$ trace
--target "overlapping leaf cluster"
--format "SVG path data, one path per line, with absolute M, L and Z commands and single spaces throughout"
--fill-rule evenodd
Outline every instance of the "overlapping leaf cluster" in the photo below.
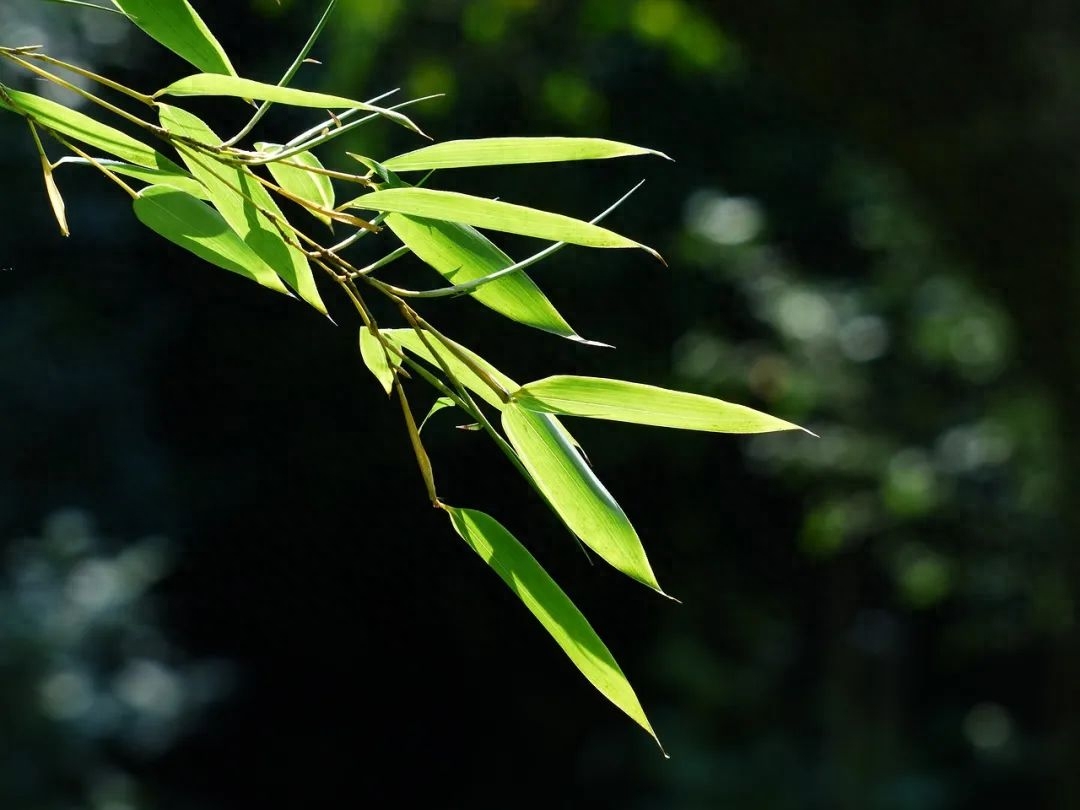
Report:
M 435 408 L 458 407 L 490 437 L 576 538 L 621 572 L 662 594 L 637 532 L 618 503 L 595 474 L 559 416 L 584 417 L 712 432 L 749 433 L 793 429 L 794 425 L 751 409 L 707 397 L 618 380 L 563 375 L 519 384 L 471 350 L 445 336 L 419 313 L 417 302 L 436 297 L 468 296 L 511 320 L 564 338 L 583 341 L 524 270 L 569 244 L 598 248 L 652 249 L 597 224 L 613 207 L 590 222 L 506 202 L 424 187 L 425 175 L 411 184 L 402 175 L 462 168 L 599 159 L 658 153 L 628 144 L 589 138 L 494 138 L 437 143 L 380 161 L 349 153 L 361 168 L 357 173 L 327 169 L 314 150 L 376 118 L 423 133 L 397 108 L 288 87 L 334 8 L 332 1 L 305 46 L 276 86 L 240 77 L 222 47 L 187 0 L 112 0 L 116 11 L 200 71 L 147 95 L 52 57 L 36 46 L 0 47 L 0 56 L 34 75 L 79 94 L 103 117 L 86 114 L 40 96 L 0 85 L 0 107 L 25 119 L 38 150 L 50 203 L 64 235 L 68 227 L 56 171 L 72 163 L 98 169 L 131 197 L 135 217 L 148 228 L 207 262 L 326 311 L 315 271 L 337 286 L 359 313 L 361 358 L 388 394 L 396 395 L 431 503 L 446 512 L 456 533 L 498 573 L 594 686 L 649 733 L 656 736 L 631 686 L 606 646 L 567 596 L 509 530 L 484 512 L 450 506 L 439 498 L 432 466 L 407 397 L 406 383 L 422 378 L 441 394 Z M 242 147 L 272 103 L 328 111 L 330 116 L 285 143 L 254 142 Z M 260 103 L 246 126 L 227 140 L 173 100 L 201 96 Z M 429 290 L 406 290 L 378 278 L 379 269 L 410 253 L 437 271 L 449 283 Z M 360 238 L 388 232 L 401 243 L 376 262 L 356 268 L 348 251 Z M 481 231 L 517 234 L 551 242 L 531 257 L 516 262 Z M 387 328 L 376 323 L 364 296 L 384 296 L 394 304 L 403 325 Z M 290 222 L 279 203 L 301 207 L 312 219 L 300 225 Z M 113 115 L 144 136 L 138 139 L 106 122 Z M 45 144 L 58 144 L 67 154 L 55 160 L 47 156 Z M 336 228 L 335 243 L 324 238 Z

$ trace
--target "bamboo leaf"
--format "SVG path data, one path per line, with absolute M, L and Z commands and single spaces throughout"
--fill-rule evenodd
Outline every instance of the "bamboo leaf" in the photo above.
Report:
M 223 48 L 187 0 L 113 0 L 114 4 L 122 11 L 142 30 L 162 45 L 186 61 L 207 73 L 237 75 Z
M 611 653 L 583 615 L 526 548 L 504 527 L 492 517 L 480 511 L 446 506 L 446 510 L 457 533 L 500 577 L 548 632 L 586 679 L 610 701 L 659 742 L 632 687 Z
M 143 181 L 151 185 L 168 185 L 186 192 L 200 199 L 209 200 L 209 195 L 204 185 L 189 174 L 178 167 L 176 171 L 148 168 L 110 159 L 96 159 L 92 161 L 76 156 L 65 156 L 56 162 L 57 166 L 67 164 L 94 167 L 95 164 L 104 167 L 117 174 Z
M 477 230 L 468 225 L 400 214 L 392 214 L 384 221 L 411 251 L 452 283 L 457 284 L 483 277 L 512 265 L 513 260 Z M 469 295 L 484 305 L 514 321 L 567 338 L 582 341 L 527 274 L 522 270 L 480 287 Z
M 349 207 L 406 214 L 419 217 L 462 223 L 476 227 L 592 247 L 611 248 L 641 248 L 659 257 L 652 249 L 597 225 L 562 215 L 495 200 L 481 198 L 454 192 L 416 188 L 392 188 L 365 194 L 352 201 Z
M 211 73 L 200 73 L 183 78 L 156 92 L 155 98 L 165 95 L 181 97 L 196 96 L 221 96 L 272 102 L 299 107 L 326 109 L 357 109 L 377 113 L 420 134 L 424 134 L 406 115 L 363 102 L 339 96 L 268 84 L 248 79 Z
M 323 209 L 333 209 L 336 205 L 334 188 L 330 177 L 313 170 L 321 170 L 325 167 L 312 152 L 302 152 L 282 161 L 270 162 L 267 166 L 278 185 L 295 196 L 313 203 Z M 276 144 L 256 143 L 256 147 L 259 151 L 271 154 L 282 151 L 284 147 Z M 308 208 L 308 213 L 332 229 L 332 220 L 328 215 Z
M 502 409 L 502 424 L 508 438 L 526 469 L 554 510 L 573 533 L 616 569 L 662 594 L 636 531 L 619 505 L 570 443 L 552 416 L 533 412 L 512 401 Z
M 228 224 L 220 214 L 206 203 L 183 191 L 169 186 L 150 186 L 140 191 L 133 202 L 134 212 L 139 221 L 163 237 L 215 265 L 251 279 L 264 286 L 285 294 L 289 293 L 276 274 L 266 268 L 256 253 Z
M 601 159 L 650 154 L 668 158 L 662 152 L 619 142 L 594 138 L 535 137 L 500 137 L 492 138 L 447 141 L 402 154 L 383 162 L 386 168 L 396 171 L 475 167 Z
M 421 432 L 429 419 L 436 413 L 444 409 L 455 407 L 456 403 L 448 397 L 439 397 L 432 405 L 428 412 L 418 427 L 418 432 Z
M 87 115 L 40 96 L 7 88 L 0 84 L 0 108 L 26 115 L 42 127 L 58 132 L 84 144 L 90 145 L 130 163 L 153 169 L 182 172 L 182 169 L 163 155 L 140 141 Z M 15 106 L 5 102 L 4 95 L 9 96 Z
M 52 209 L 62 235 L 66 237 L 71 235 L 66 216 L 66 209 L 64 201 L 55 180 L 53 172 L 47 160 L 42 160 L 44 182 Z
M 745 406 L 731 403 L 711 397 L 614 379 L 561 375 L 529 383 L 513 394 L 515 402 L 532 411 L 690 430 L 730 433 L 757 433 L 787 430 L 805 430 L 796 425 Z
M 365 364 L 383 387 L 388 396 L 391 392 L 394 378 L 394 371 L 390 364 L 398 365 L 400 359 L 392 355 L 388 361 L 387 352 L 380 341 L 367 326 L 363 326 L 360 330 L 359 344 L 362 358 Z
M 191 172 L 205 187 L 211 201 L 234 231 L 253 249 L 262 267 L 276 273 L 307 302 L 323 314 L 327 312 L 316 284 L 306 255 L 296 245 L 288 243 L 274 221 L 287 228 L 287 220 L 270 194 L 247 167 L 229 165 L 216 160 L 210 155 L 181 146 L 181 157 Z M 217 135 L 199 118 L 180 108 L 158 104 L 161 124 L 169 131 L 208 145 L 220 143 Z

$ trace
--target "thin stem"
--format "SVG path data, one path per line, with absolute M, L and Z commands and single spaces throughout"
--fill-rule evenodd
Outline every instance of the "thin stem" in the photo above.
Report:
M 396 249 L 389 254 L 363 268 L 351 270 L 347 275 L 354 279 L 358 277 L 365 276 L 377 270 L 406 255 L 411 252 L 407 247 L 403 246 Z
M 353 108 L 338 114 L 331 113 L 330 119 L 307 130 L 289 141 L 284 145 L 291 147 L 296 145 L 327 130 L 331 127 L 341 127 L 341 122 L 361 112 L 361 108 Z M 398 92 L 398 87 L 364 102 L 369 105 L 373 105 L 386 98 Z
M 286 86 L 296 74 L 324 29 L 337 0 L 329 0 L 325 10 L 308 39 L 277 85 Z M 225 147 L 233 146 L 252 131 L 273 104 L 269 101 L 264 101 L 259 107 L 245 126 L 234 136 L 221 145 Z
M 151 96 L 136 91 L 110 79 L 80 67 L 41 53 L 28 53 L 24 56 L 64 69 L 102 85 L 136 100 L 151 107 L 155 108 L 156 104 Z
M 58 133 L 48 130 L 50 135 L 55 138 L 74 153 L 95 167 L 127 193 L 133 200 L 138 196 L 136 192 L 114 172 L 93 157 L 86 153 L 66 138 Z

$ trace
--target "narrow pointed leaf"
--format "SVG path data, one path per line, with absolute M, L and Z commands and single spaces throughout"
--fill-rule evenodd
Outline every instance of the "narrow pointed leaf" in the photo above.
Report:
M 621 380 L 565 375 L 559 375 L 526 384 L 513 395 L 516 402 L 532 411 L 690 430 L 730 433 L 755 433 L 803 429 L 796 425 L 748 407 L 705 396 Z
M 309 304 L 326 315 L 326 309 L 314 280 L 311 267 L 305 254 L 294 245 L 286 241 L 271 216 L 287 228 L 287 220 L 270 194 L 254 176 L 250 168 L 230 165 L 215 160 L 212 156 L 181 147 L 181 157 L 193 175 L 205 186 L 210 199 L 226 221 L 253 250 L 264 268 L 276 273 Z M 206 144 L 221 143 L 217 135 L 199 118 L 179 108 L 159 103 L 159 113 L 162 125 L 169 131 Z
M 151 186 L 142 190 L 133 202 L 134 212 L 139 221 L 163 237 L 217 266 L 249 278 L 266 287 L 282 293 L 289 294 L 278 276 L 265 268 L 257 255 L 229 225 L 220 214 L 206 203 L 183 191 L 169 186 Z
M 637 155 L 652 154 L 667 158 L 663 153 L 629 144 L 594 138 L 532 137 L 500 137 L 442 142 L 391 158 L 383 163 L 389 170 L 400 171 L 474 167 L 603 159 Z
M 475 510 L 446 507 L 454 528 L 462 538 L 500 577 L 536 618 L 590 683 L 655 739 L 655 734 L 632 687 L 611 653 L 584 616 L 526 548 L 500 523 L 485 513 Z
M 155 96 L 169 95 L 181 97 L 192 96 L 222 96 L 273 102 L 298 107 L 328 109 L 357 109 L 373 112 L 421 134 L 421 130 L 405 115 L 363 102 L 339 96 L 268 84 L 234 76 L 226 76 L 208 73 L 190 75 L 179 80 L 158 91 Z
M 237 75 L 223 48 L 187 0 L 113 0 L 114 4 L 130 18 L 142 30 L 165 47 L 189 63 L 208 73 Z
M 384 221 L 409 249 L 453 284 L 474 280 L 510 266 L 514 263 L 512 259 L 473 227 L 458 223 L 392 213 Z M 473 298 L 511 320 L 567 338 L 581 340 L 528 275 L 522 270 L 485 285 L 470 294 Z
M 179 167 L 176 171 L 148 168 L 110 159 L 96 159 L 92 161 L 76 156 L 66 156 L 57 161 L 57 165 L 79 165 L 94 168 L 96 164 L 103 167 L 116 174 L 143 181 L 150 185 L 168 185 L 186 192 L 198 198 L 206 200 L 210 197 L 204 185 Z
M 183 171 L 178 166 L 163 155 L 140 141 L 83 113 L 68 108 L 56 102 L 30 93 L 13 90 L 5 87 L 4 90 L 16 106 L 9 105 L 0 94 L 0 108 L 9 110 L 30 116 L 35 123 L 85 144 L 90 145 L 130 163 L 149 168 L 171 171 Z
M 47 160 L 42 160 L 44 180 L 51 207 L 62 235 L 66 237 L 70 235 L 70 231 L 67 220 L 65 203 L 57 185 L 53 173 Z
M 455 407 L 456 405 L 454 401 L 448 397 L 439 397 L 433 404 L 418 427 L 418 432 L 421 432 L 429 419 L 435 414 L 443 409 Z
M 267 167 L 279 186 L 294 195 L 325 209 L 333 209 L 336 205 L 334 188 L 330 177 L 310 169 L 320 170 L 324 168 L 318 158 L 310 152 L 301 152 L 283 161 L 270 162 Z M 271 154 L 281 151 L 284 147 L 276 144 L 256 143 L 256 147 L 259 151 Z M 327 215 L 311 209 L 306 209 L 309 213 L 328 227 L 332 227 L 332 219 Z
M 619 571 L 663 594 L 652 570 L 638 535 L 622 509 L 566 438 L 551 415 L 532 412 L 513 401 L 502 409 L 502 424 L 509 440 L 540 490 L 564 523 L 588 546 Z
M 363 361 L 382 386 L 387 394 L 391 393 L 394 377 L 394 372 L 390 364 L 398 365 L 399 358 L 392 356 L 388 359 L 386 351 L 380 341 L 367 326 L 362 326 L 360 332 L 359 344 Z
M 610 248 L 642 248 L 656 255 L 652 249 L 597 225 L 562 215 L 504 202 L 452 192 L 417 188 L 393 188 L 365 194 L 352 201 L 351 206 L 363 209 L 407 214 L 419 217 L 462 223 L 480 228 L 593 247 Z

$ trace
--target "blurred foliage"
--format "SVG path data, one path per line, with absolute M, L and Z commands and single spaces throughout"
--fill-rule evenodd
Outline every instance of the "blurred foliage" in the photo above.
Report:
M 189 558 L 169 592 L 188 636 L 260 673 L 225 739 L 246 755 L 217 772 L 220 741 L 197 740 L 157 774 L 180 794 L 196 768 L 228 807 L 271 798 L 334 801 L 351 788 L 361 722 L 383 743 L 373 770 L 397 786 L 370 788 L 370 798 L 403 800 L 423 795 L 414 781 L 418 760 L 451 806 L 501 806 L 525 784 L 543 806 L 826 808 L 882 810 L 1051 806 L 1051 785 L 1068 769 L 1059 758 L 1060 734 L 1073 726 L 1058 640 L 1076 627 L 1064 416 L 1073 404 L 1022 359 L 1049 344 L 1022 330 L 1015 313 L 1049 309 L 1071 259 L 1029 240 L 1031 297 L 1003 297 L 978 264 L 1006 238 L 990 232 L 983 255 L 965 254 L 934 201 L 971 196 L 963 165 L 915 187 L 897 166 L 778 86 L 711 3 L 676 0 L 444 0 L 438 3 L 348 0 L 305 82 L 363 96 L 400 85 L 403 95 L 447 94 L 415 112 L 441 138 L 504 134 L 588 134 L 640 143 L 672 154 L 676 164 L 644 170 L 650 181 L 612 225 L 661 249 L 673 269 L 665 274 L 632 259 L 565 254 L 538 279 L 583 335 L 618 344 L 614 373 L 745 402 L 811 426 L 822 438 L 764 437 L 740 443 L 582 427 L 580 438 L 638 524 L 661 578 L 685 604 L 659 614 L 651 601 L 614 612 L 602 592 L 582 604 L 634 680 L 673 759 L 665 763 L 570 687 L 571 675 L 502 632 L 526 624 L 455 551 L 415 543 L 432 532 L 416 505 L 403 436 L 387 433 L 373 390 L 335 372 L 354 351 L 349 339 L 233 288 L 188 284 L 186 264 L 142 267 L 136 237 L 90 188 L 71 218 L 78 232 L 61 247 L 40 225 L 45 212 L 4 199 L 6 221 L 0 276 L 0 371 L 11 394 L 0 401 L 0 527 L 24 526 L 31 508 L 56 508 L 82 485 L 110 519 L 176 532 Z M 238 61 L 271 78 L 300 43 L 307 3 L 255 1 L 205 11 Z M 529 538 L 573 596 L 612 586 L 497 477 L 484 483 L 493 500 L 537 524 Z M 553 167 L 543 178 L 506 170 L 477 181 L 529 205 L 569 199 L 583 217 L 605 207 L 589 174 Z M 588 352 L 501 330 L 479 315 L 473 328 L 502 342 L 494 361 L 516 377 L 541 376 L 568 359 L 581 374 L 596 370 Z M 147 88 L 155 83 L 153 49 L 136 39 L 98 58 L 127 60 Z M 436 657 L 456 662 L 437 692 L 417 695 L 408 677 Z M 68 273 L 58 256 L 106 244 L 116 254 L 85 276 Z M 10 183 L 30 188 L 20 134 L 1 130 Z M 989 154 L 1004 136 L 997 118 L 964 132 L 973 155 Z M 322 349 L 276 356 L 250 350 L 276 331 Z M 509 662 L 504 678 L 476 684 L 477 657 L 496 644 Z M 852 96 L 832 91 L 872 123 L 882 99 L 862 90 L 852 62 Z M 917 155 L 963 139 L 943 124 L 903 145 Z M 357 544 L 358 513 L 398 544 L 390 551 Z M 946 27 L 921 29 L 901 14 L 895 28 L 964 45 L 964 35 Z M 1053 227 L 1036 209 L 1012 208 L 1017 234 Z M 911 84 L 951 116 L 954 85 Z M 265 402 L 301 415 L 296 433 L 280 434 Z M 365 150 L 390 154 L 400 133 L 365 131 Z M 398 666 L 341 663 L 361 650 L 397 655 Z M 431 424 L 426 432 L 467 455 L 469 436 Z M 1047 139 L 1065 138 L 1069 118 L 1039 117 Z M 68 439 L 97 435 L 109 449 L 72 452 Z M 268 716 L 305 742 L 263 734 Z M 461 749 L 462 727 L 486 742 L 480 751 Z M 1004 170 L 986 181 L 1041 184 Z M 280 498 L 281 469 L 295 480 L 293 498 Z M 371 679 L 374 697 L 354 695 L 356 678 Z M 215 482 L 225 478 L 242 494 L 226 499 Z M 108 385 L 78 387 L 79 371 Z M 1009 73 L 1011 53 L 986 67 Z M 245 419 L 219 420 L 225 402 Z M 363 414 L 344 430 L 337 414 Z M 605 178 L 639 179 L 604 167 Z M 266 759 L 291 763 L 268 774 Z

